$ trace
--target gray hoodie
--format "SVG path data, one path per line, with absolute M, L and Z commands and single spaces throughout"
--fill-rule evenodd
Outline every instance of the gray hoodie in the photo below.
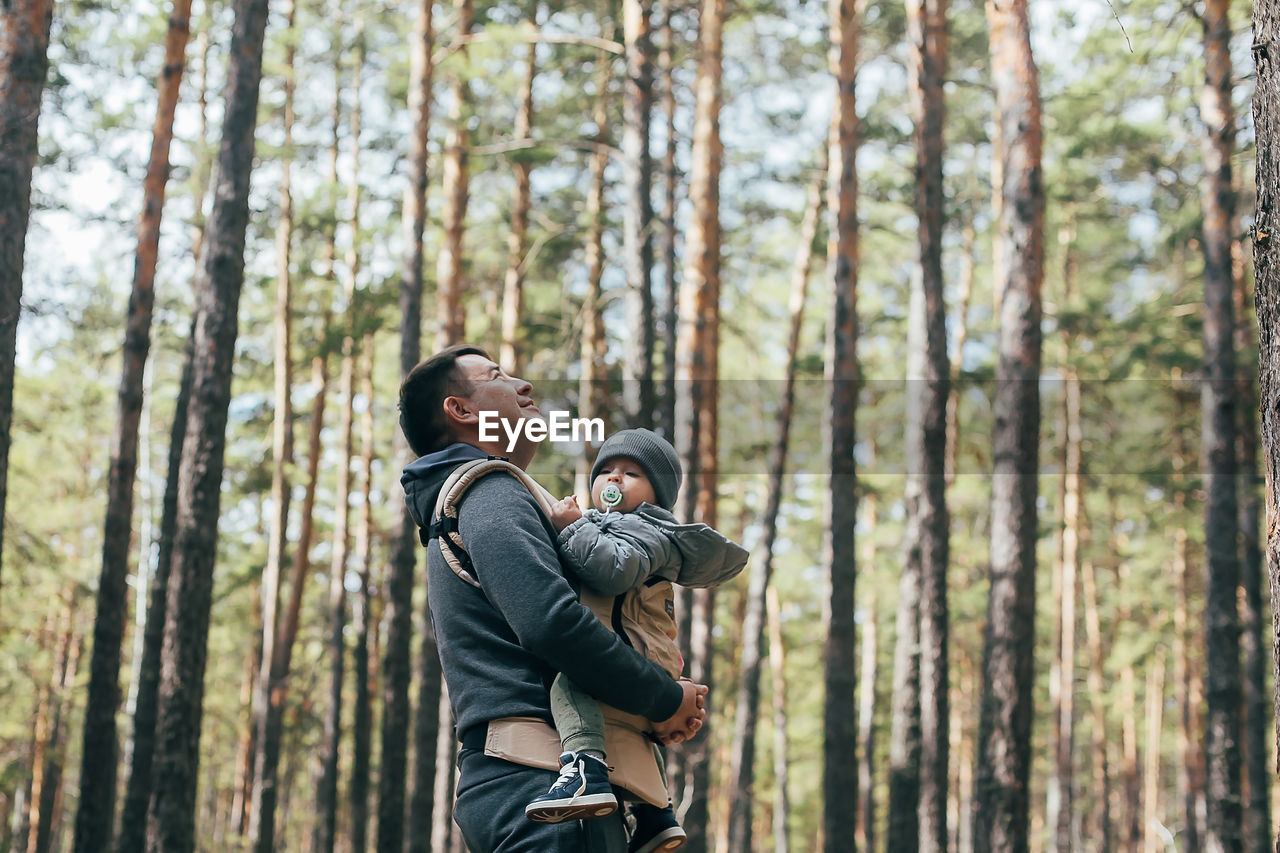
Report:
M 480 589 L 456 576 L 441 556 L 437 539 L 428 544 L 428 602 L 458 735 L 480 722 L 511 716 L 532 716 L 551 721 L 548 686 L 559 671 L 592 696 L 621 710 L 657 721 L 669 719 L 679 708 L 683 690 L 658 666 L 645 659 L 581 605 L 557 558 L 554 530 L 527 489 L 509 474 L 495 473 L 478 480 L 463 497 L 458 509 L 459 532 L 465 542 Z M 428 526 L 439 490 L 453 468 L 465 461 L 486 458 L 483 451 L 466 444 L 456 444 L 411 463 L 401 474 L 407 505 L 420 530 Z

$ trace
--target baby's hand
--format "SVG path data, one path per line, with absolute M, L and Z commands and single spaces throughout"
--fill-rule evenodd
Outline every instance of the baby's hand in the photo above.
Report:
M 549 517 L 557 533 L 562 531 L 571 524 L 582 517 L 582 512 L 577 503 L 576 496 L 571 495 L 556 502 L 551 506 Z

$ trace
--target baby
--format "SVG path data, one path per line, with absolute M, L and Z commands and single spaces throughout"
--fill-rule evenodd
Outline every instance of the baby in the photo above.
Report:
M 591 498 L 597 509 L 583 513 L 572 496 L 553 504 L 550 519 L 559 533 L 558 546 L 562 562 L 583 584 L 603 596 L 621 596 L 619 612 L 625 637 L 642 653 L 678 679 L 684 664 L 677 645 L 672 581 L 688 587 L 715 587 L 737 575 L 746 564 L 748 552 L 705 524 L 679 524 L 671 513 L 682 479 L 681 463 L 671 444 L 647 428 L 618 431 L 603 444 L 591 472 Z M 550 822 L 605 816 L 618 808 L 607 774 L 603 718 L 596 700 L 576 688 L 564 675 L 557 675 L 551 689 L 552 714 L 562 742 L 561 774 L 548 793 L 533 799 L 525 813 L 532 820 Z M 640 802 L 631 808 L 637 824 L 627 853 L 675 850 L 687 837 L 671 810 Z

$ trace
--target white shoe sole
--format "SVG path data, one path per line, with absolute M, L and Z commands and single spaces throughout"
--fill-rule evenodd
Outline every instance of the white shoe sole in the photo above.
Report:
M 669 828 L 657 834 L 643 846 L 637 849 L 634 853 L 657 853 L 661 851 L 671 851 L 683 846 L 687 838 L 687 833 L 679 826 Z
M 527 806 L 525 812 L 527 818 L 533 821 L 543 823 L 558 823 L 573 820 L 593 819 L 607 816 L 619 809 L 616 797 L 610 793 L 585 795 L 566 800 L 560 800 L 532 803 Z

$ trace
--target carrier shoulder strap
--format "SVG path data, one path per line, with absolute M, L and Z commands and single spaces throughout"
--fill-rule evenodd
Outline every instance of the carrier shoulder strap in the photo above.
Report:
M 458 505 L 466 491 L 480 478 L 497 471 L 503 471 L 515 477 L 534 497 L 544 515 L 548 515 L 555 500 L 549 492 L 521 469 L 503 458 L 491 457 L 463 463 L 455 468 L 443 485 L 437 499 L 429 528 L 420 535 L 424 545 L 432 538 L 440 539 L 441 552 L 451 570 L 469 584 L 479 587 L 472 564 L 458 530 Z

